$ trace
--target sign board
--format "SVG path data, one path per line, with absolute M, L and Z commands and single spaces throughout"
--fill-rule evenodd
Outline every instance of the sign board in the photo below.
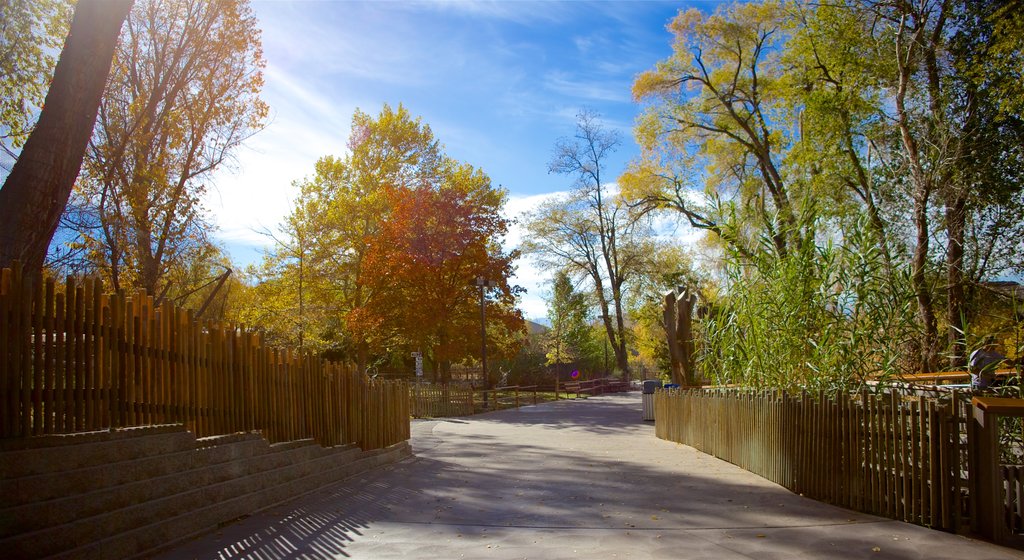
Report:
M 415 372 L 417 377 L 423 377 L 423 358 L 421 352 L 412 352 L 411 354 L 415 359 Z

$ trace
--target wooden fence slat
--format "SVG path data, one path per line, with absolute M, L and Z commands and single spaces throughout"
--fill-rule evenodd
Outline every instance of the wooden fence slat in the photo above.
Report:
M 10 437 L 14 435 L 13 430 L 12 414 L 15 395 L 13 383 L 15 379 L 13 362 L 10 352 L 10 343 L 15 337 L 10 312 L 12 304 L 15 299 L 12 283 L 12 270 L 3 268 L 0 272 L 0 382 L 2 382 L 5 393 L 4 398 L 0 398 L 0 437 Z
M 19 382 L 15 384 L 19 386 L 15 416 L 16 424 L 15 432 L 25 437 L 30 436 L 32 431 L 31 425 L 32 417 L 32 384 L 33 378 L 31 369 L 32 359 L 32 336 L 31 313 L 32 306 L 31 297 L 34 290 L 34 283 L 31 275 L 24 275 L 21 280 L 22 284 L 21 289 L 23 296 L 18 302 L 16 325 L 17 339 L 14 344 L 15 351 L 13 364 L 22 372 Z

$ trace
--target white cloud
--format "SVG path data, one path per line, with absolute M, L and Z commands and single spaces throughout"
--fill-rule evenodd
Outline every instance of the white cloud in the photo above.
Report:
M 590 81 L 577 79 L 564 72 L 556 71 L 547 73 L 544 79 L 544 86 L 548 89 L 565 96 L 578 99 L 627 103 L 631 102 L 629 85 L 613 81 Z
M 521 300 L 520 305 L 525 317 L 535 319 L 544 318 L 547 313 L 547 304 L 543 297 L 547 290 L 546 285 L 551 279 L 550 273 L 542 270 L 536 266 L 530 257 L 526 256 L 518 261 L 515 275 L 509 279 L 509 284 L 522 286 L 527 289 L 527 293 Z M 514 221 L 510 228 L 505 240 L 505 245 L 507 249 L 517 248 L 521 245 L 525 235 L 522 218 L 525 213 L 534 210 L 544 202 L 565 195 L 565 191 L 524 196 L 510 195 L 508 200 L 503 210 L 506 217 Z
M 538 22 L 558 22 L 563 21 L 571 15 L 562 2 L 517 2 L 506 0 L 431 0 L 431 1 L 408 3 L 412 7 L 426 7 L 473 17 L 502 20 L 523 24 Z
M 267 72 L 268 84 L 264 97 L 271 106 L 272 117 L 265 129 L 254 136 L 237 153 L 233 169 L 223 169 L 214 176 L 205 203 L 219 227 L 216 236 L 231 248 L 241 244 L 249 257 L 255 256 L 251 249 L 266 247 L 271 240 L 257 232 L 276 228 L 288 214 L 298 193 L 292 183 L 312 174 L 316 160 L 325 155 L 341 155 L 345 153 L 345 143 L 349 133 L 350 104 L 342 102 L 328 102 L 300 79 L 270 67 Z

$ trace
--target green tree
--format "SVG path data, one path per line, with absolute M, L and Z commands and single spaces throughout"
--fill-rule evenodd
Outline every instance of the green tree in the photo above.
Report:
M 912 351 L 920 369 L 934 370 L 944 349 L 937 335 L 945 327 L 952 366 L 962 365 L 976 283 L 991 274 L 1012 270 L 1017 223 L 1009 220 L 1020 200 L 1019 117 L 1006 110 L 1015 95 L 1002 82 L 1020 72 L 1000 63 L 1019 59 L 1021 41 L 1006 34 L 1020 18 L 1008 16 L 998 2 L 783 2 L 770 0 L 720 7 L 708 17 L 695 10 L 683 11 L 669 26 L 675 36 L 674 55 L 637 79 L 633 95 L 649 104 L 635 129 L 643 154 L 620 179 L 624 197 L 643 211 L 670 209 L 709 234 L 709 241 L 772 275 L 782 264 L 763 257 L 767 250 L 782 260 L 803 244 L 845 246 L 848 238 L 873 241 L 884 264 L 885 279 L 873 288 L 886 290 L 900 284 L 907 268 L 914 291 L 920 335 Z M 867 228 L 871 236 L 860 237 L 857 228 Z
M 552 286 L 547 315 L 551 325 L 546 343 L 547 353 L 547 364 L 556 366 L 565 363 L 587 360 L 594 352 L 594 342 L 591 338 L 592 307 L 585 293 L 577 292 L 569 274 L 564 271 L 557 271 L 551 282 Z
M 624 195 L 631 200 L 671 207 L 681 212 L 696 227 L 710 230 L 740 250 L 752 250 L 763 233 L 780 256 L 812 237 L 800 215 L 806 202 L 783 167 L 783 157 L 795 141 L 794 116 L 785 103 L 786 82 L 780 56 L 786 39 L 785 12 L 781 2 L 769 1 L 727 5 L 708 17 L 695 8 L 680 13 L 668 26 L 674 36 L 673 55 L 637 78 L 633 87 L 634 99 L 648 103 L 635 132 L 643 154 L 622 180 Z M 686 193 L 695 176 L 704 183 L 708 202 L 696 205 Z

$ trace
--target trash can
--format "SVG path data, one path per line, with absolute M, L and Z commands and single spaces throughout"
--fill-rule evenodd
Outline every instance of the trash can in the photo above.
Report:
M 654 394 L 656 389 L 662 387 L 662 380 L 644 380 L 642 388 L 642 417 L 644 421 L 655 421 L 654 410 Z

